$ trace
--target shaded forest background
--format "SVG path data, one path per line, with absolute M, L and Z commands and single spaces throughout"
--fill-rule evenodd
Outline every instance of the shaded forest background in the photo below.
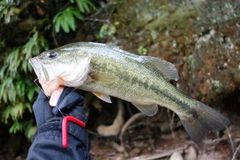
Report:
M 20 155 L 24 156 L 27 152 L 32 137 L 36 129 L 31 107 L 39 92 L 39 87 L 34 83 L 36 77 L 27 59 L 39 54 L 43 51 L 61 46 L 68 43 L 85 41 L 90 42 L 113 43 L 125 50 L 140 55 L 147 55 L 162 58 L 174 64 L 179 72 L 179 81 L 171 83 L 184 93 L 191 97 L 209 105 L 225 114 L 234 123 L 230 129 L 234 138 L 240 138 L 240 127 L 234 124 L 239 124 L 240 82 L 240 1 L 232 0 L 213 0 L 209 1 L 201 0 L 103 0 L 53 0 L 49 1 L 43 0 L 0 0 L 0 114 L 1 118 L 0 141 L 1 145 L 0 159 L 13 159 Z M 112 107 L 102 102 L 98 106 L 92 102 L 94 98 L 85 93 L 92 100 L 88 100 L 89 110 L 89 123 L 87 129 L 91 140 L 96 140 L 96 126 L 103 124 L 111 124 L 117 113 L 117 107 Z M 239 156 L 236 149 L 239 145 L 239 141 L 230 142 L 225 139 L 228 152 L 222 158 L 232 158 L 235 152 L 235 157 Z M 127 110 L 124 117 L 125 121 L 138 111 L 125 102 Z M 159 125 L 165 122 L 170 125 L 169 117 L 158 117 L 151 121 Z M 161 136 L 163 131 L 157 126 L 146 134 Z M 129 157 L 139 156 L 147 151 L 142 151 Z M 116 137 L 106 141 L 118 141 Z

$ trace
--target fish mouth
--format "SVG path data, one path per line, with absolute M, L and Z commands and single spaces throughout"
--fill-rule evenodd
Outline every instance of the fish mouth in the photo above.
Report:
M 38 58 L 39 57 L 35 57 L 30 59 L 29 58 L 29 62 L 33 68 L 33 69 L 39 80 L 39 82 L 43 82 L 44 83 L 49 81 L 49 76 L 47 71 L 41 62 Z
M 41 84 L 42 88 L 43 89 L 46 96 L 51 96 L 54 91 L 58 89 L 61 84 L 63 84 L 64 81 L 63 80 L 61 77 L 58 77 L 53 74 L 54 73 L 50 66 L 43 63 L 39 57 L 35 57 L 30 59 L 29 58 L 29 62 L 33 68 L 34 71 L 38 78 L 39 83 Z M 51 78 L 50 76 L 51 74 Z

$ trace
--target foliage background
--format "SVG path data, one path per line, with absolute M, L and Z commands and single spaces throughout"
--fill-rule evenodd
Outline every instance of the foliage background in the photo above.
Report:
M 1 118 L 0 143 L 4 144 L 0 153 L 9 155 L 9 159 L 27 151 L 31 138 L 36 130 L 34 118 L 31 110 L 31 106 L 39 91 L 39 87 L 34 82 L 36 77 L 29 63 L 28 59 L 42 52 L 71 42 L 84 41 L 109 42 L 117 44 L 127 51 L 141 55 L 148 55 L 162 58 L 174 63 L 179 71 L 180 79 L 175 85 L 182 91 L 188 95 L 223 111 L 227 106 L 231 106 L 228 110 L 234 112 L 239 109 L 240 63 L 239 44 L 240 5 L 238 1 L 228 0 L 224 1 L 214 0 L 208 2 L 193 0 L 181 0 L 177 1 L 171 0 L 71 0 L 32 0 L 0 0 L 0 114 Z M 97 124 L 92 124 L 95 129 Z M 107 115 L 111 115 L 105 110 Z
M 4 143 L 9 142 L 9 145 L 3 146 L 2 153 L 9 154 L 9 158 L 16 156 L 19 152 L 23 151 L 19 145 L 25 140 L 15 141 L 16 137 L 21 137 L 20 139 L 25 139 L 30 142 L 33 135 L 36 129 L 34 118 L 32 114 L 31 106 L 35 99 L 39 91 L 39 87 L 34 83 L 36 78 L 30 65 L 28 59 L 41 53 L 41 52 L 68 42 L 68 40 L 64 39 L 65 35 L 76 34 L 79 25 L 84 25 L 83 17 L 95 12 L 97 8 L 95 6 L 99 6 L 98 3 L 87 0 L 73 0 L 67 1 L 61 0 L 49 1 L 39 0 L 33 1 L 23 0 L 19 1 L 11 0 L 0 0 L 0 54 L 0 102 L 1 128 L 5 128 L 5 131 L 1 129 L 1 142 Z M 23 138 L 21 135 L 23 134 L 27 138 Z

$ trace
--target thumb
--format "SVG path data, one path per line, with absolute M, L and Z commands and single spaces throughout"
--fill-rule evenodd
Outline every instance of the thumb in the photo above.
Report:
M 60 96 L 63 91 L 64 87 L 58 87 L 52 94 L 49 101 L 50 106 L 55 107 L 56 107 L 58 101 Z

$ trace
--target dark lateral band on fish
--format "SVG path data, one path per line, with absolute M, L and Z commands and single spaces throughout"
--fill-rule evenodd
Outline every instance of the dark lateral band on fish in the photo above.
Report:
M 164 92 L 153 86 L 152 86 L 149 88 L 153 90 L 157 93 L 161 93 L 160 94 L 166 97 L 177 104 L 181 107 L 183 108 L 181 109 L 187 110 L 185 111 L 189 114 L 193 114 L 196 115 L 195 110 L 191 108 L 189 104 L 179 99 L 178 99 L 167 92 Z
M 138 78 L 133 78 L 131 79 L 130 78 L 125 80 L 126 81 L 127 81 L 131 80 L 135 82 L 142 86 L 147 90 L 151 90 L 155 92 L 156 94 L 160 94 L 165 97 L 169 99 L 174 102 L 180 106 L 189 114 L 194 114 L 194 112 L 195 110 L 191 108 L 189 104 L 175 97 L 171 94 L 167 92 L 165 92 L 154 86 L 150 85 L 150 86 L 145 83 L 140 83 L 142 82 L 137 79 Z M 196 113 L 195 114 L 196 116 Z
M 91 92 L 101 99 L 109 103 L 111 103 L 110 95 L 130 102 L 136 106 L 141 112 L 149 116 L 153 116 L 158 110 L 158 105 L 165 107 L 170 109 L 178 115 L 185 129 L 191 138 L 195 143 L 200 144 L 202 140 L 209 131 L 215 131 L 225 129 L 231 122 L 221 114 L 210 107 L 200 102 L 183 95 L 178 89 L 169 83 L 166 79 L 178 80 L 178 72 L 173 64 L 155 57 L 143 56 L 136 55 L 123 50 L 116 46 L 112 45 L 88 42 L 79 42 L 77 43 L 69 44 L 49 51 L 45 51 L 40 55 L 31 59 L 30 62 L 33 67 L 36 74 L 40 80 L 45 82 L 52 81 L 57 82 L 63 86 L 75 87 L 79 89 Z M 50 86 L 43 91 L 50 96 L 54 89 Z M 54 79 L 58 79 L 58 81 L 54 81 Z M 57 87 L 56 83 L 54 86 Z

